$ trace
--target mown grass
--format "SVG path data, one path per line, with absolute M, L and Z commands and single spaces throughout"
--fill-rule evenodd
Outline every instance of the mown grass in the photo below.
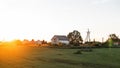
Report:
M 120 68 L 120 49 L 118 48 L 114 48 L 108 49 L 110 48 L 105 48 L 93 49 L 93 51 L 91 52 L 82 52 L 82 54 L 75 54 L 73 53 L 77 51 L 81 49 L 61 49 L 55 48 L 39 47 L 34 47 L 20 46 L 15 47 L 18 49 L 5 49 L 2 47 L 0 47 L 0 68 Z M 5 53 L 7 54 L 2 54 Z

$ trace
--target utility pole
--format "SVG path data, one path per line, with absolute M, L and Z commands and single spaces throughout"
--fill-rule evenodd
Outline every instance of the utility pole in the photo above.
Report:
M 102 44 L 104 42 L 104 38 L 102 36 Z

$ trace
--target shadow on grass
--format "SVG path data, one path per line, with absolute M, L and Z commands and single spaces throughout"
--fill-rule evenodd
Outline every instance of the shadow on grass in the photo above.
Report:
M 95 64 L 84 62 L 77 62 L 72 60 L 62 59 L 54 59 L 50 62 L 54 62 L 57 63 L 55 62 L 60 63 L 71 65 L 75 65 L 80 66 L 86 68 L 119 68 L 117 66 L 107 65 L 99 64 Z

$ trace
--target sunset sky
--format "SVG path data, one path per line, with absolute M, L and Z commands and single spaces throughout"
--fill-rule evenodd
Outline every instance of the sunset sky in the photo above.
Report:
M 44 39 L 48 41 L 50 41 L 51 37 L 54 35 L 66 35 L 70 32 L 74 30 L 77 30 L 82 33 L 81 34 L 84 40 L 86 36 L 86 32 L 88 28 L 90 29 L 91 33 L 91 39 L 95 39 L 101 41 L 102 37 L 103 37 L 106 39 L 110 33 L 115 33 L 115 34 L 120 36 L 120 0 L 0 0 L 0 40 L 4 40 L 21 39 L 32 39 L 32 38 L 37 40 L 38 39 L 42 40 Z

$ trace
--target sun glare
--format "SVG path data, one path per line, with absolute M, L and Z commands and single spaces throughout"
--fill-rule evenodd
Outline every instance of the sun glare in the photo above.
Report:
M 0 47 L 0 60 L 6 63 L 8 63 L 5 61 L 11 61 L 9 60 L 16 61 L 22 61 L 18 59 L 20 58 L 18 57 L 24 56 L 26 52 L 26 51 L 25 47 L 20 46 L 16 45 L 16 42 L 12 41 L 8 42 L 1 42 Z

